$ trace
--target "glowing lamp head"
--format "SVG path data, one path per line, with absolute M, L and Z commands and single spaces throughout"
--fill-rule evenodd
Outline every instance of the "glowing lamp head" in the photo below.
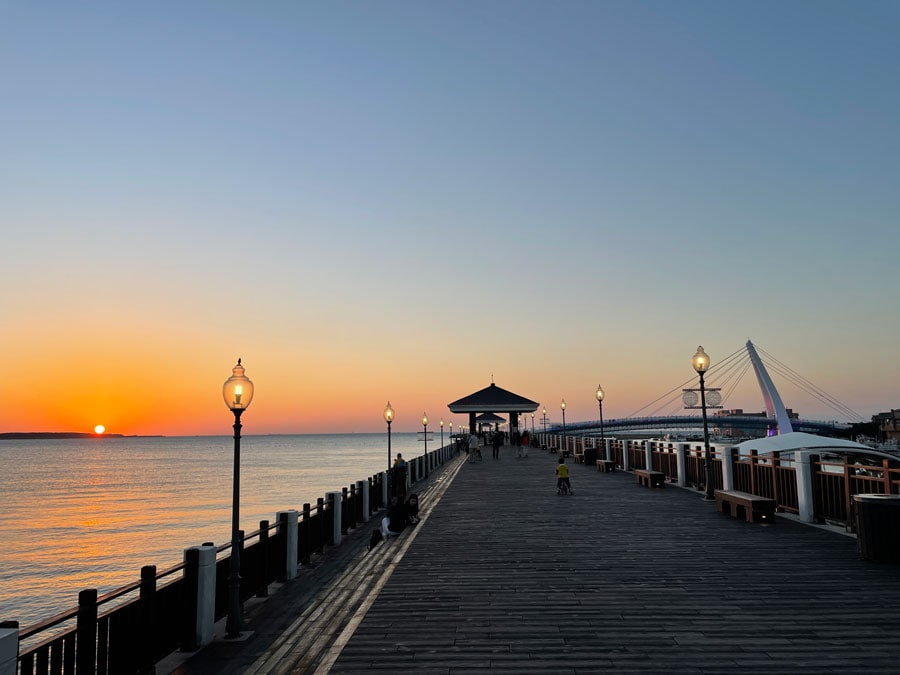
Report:
M 595 395 L 598 401 L 598 402 L 602 402 L 603 399 L 605 394 L 601 386 L 599 384 Z
M 383 413 L 385 421 L 389 424 L 393 421 L 394 415 L 394 411 L 390 404 L 390 402 L 388 401 Z
M 566 408 L 566 403 L 564 399 L 562 399 L 561 404 L 561 409 L 564 411 Z
M 423 425 L 423 426 L 427 426 L 428 422 L 427 414 L 423 413 L 422 421 Z
M 232 376 L 227 379 L 223 386 L 223 397 L 227 407 L 233 411 L 246 409 L 249 405 L 252 399 L 254 391 L 253 383 L 245 376 L 245 372 L 240 357 L 233 369 Z
M 692 358 L 692 365 L 696 372 L 700 373 L 704 373 L 708 370 L 710 363 L 709 357 L 705 352 L 702 346 L 699 346 L 696 352 Z

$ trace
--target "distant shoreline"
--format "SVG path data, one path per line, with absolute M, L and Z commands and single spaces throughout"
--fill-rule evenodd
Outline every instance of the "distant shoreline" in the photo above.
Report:
M 37 440 L 60 439 L 76 439 L 89 438 L 93 439 L 112 438 L 135 438 L 139 437 L 144 438 L 158 438 L 163 436 L 126 436 L 122 434 L 117 434 L 107 433 L 101 434 L 81 432 L 9 432 L 5 433 L 0 433 L 0 440 Z

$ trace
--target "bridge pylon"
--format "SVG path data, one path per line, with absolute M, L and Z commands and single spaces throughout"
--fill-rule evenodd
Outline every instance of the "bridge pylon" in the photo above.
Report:
M 773 382 L 759 356 L 754 345 L 748 339 L 746 346 L 750 360 L 755 372 L 765 404 L 768 418 L 775 420 L 779 434 L 789 433 L 793 431 L 792 425 L 782 400 Z

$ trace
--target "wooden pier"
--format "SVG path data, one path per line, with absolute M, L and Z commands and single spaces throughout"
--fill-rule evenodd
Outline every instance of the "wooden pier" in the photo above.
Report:
M 433 477 L 423 499 L 425 518 L 414 530 L 367 553 L 364 548 L 373 525 L 359 528 L 332 555 L 344 556 L 305 573 L 247 611 L 248 638 L 240 642 L 217 641 L 176 664 L 159 664 L 158 672 L 197 673 L 626 673 L 897 673 L 900 658 L 900 567 L 859 560 L 854 537 L 779 516 L 775 525 L 749 523 L 722 515 L 696 491 L 682 489 L 646 490 L 627 472 L 604 473 L 589 465 L 570 466 L 574 496 L 556 495 L 554 468 L 559 456 L 534 449 L 522 460 L 507 446 L 499 459 L 469 465 L 462 456 Z

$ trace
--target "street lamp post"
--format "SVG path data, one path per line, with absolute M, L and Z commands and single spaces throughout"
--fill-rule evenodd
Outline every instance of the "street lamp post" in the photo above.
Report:
M 602 388 L 599 384 L 596 393 L 596 397 L 598 401 L 599 406 L 601 439 L 601 443 L 605 450 L 605 442 L 603 422 L 603 410 L 602 405 L 603 399 L 605 395 Z
M 563 456 L 565 456 L 568 446 L 566 435 L 566 426 L 565 417 L 566 403 L 564 399 L 562 399 L 561 404 L 562 415 L 563 435 L 563 441 L 565 445 L 563 453 Z
M 242 427 L 240 420 L 242 414 L 252 400 L 254 388 L 252 383 L 244 374 L 244 370 L 240 357 L 233 369 L 232 374 L 223 384 L 223 397 L 227 406 L 234 414 L 234 452 L 232 530 L 228 585 L 229 592 L 228 613 L 226 625 L 226 637 L 231 639 L 240 637 L 242 627 L 240 593 L 240 531 L 239 527 L 240 477 L 240 431 Z
M 714 500 L 714 487 L 712 477 L 712 465 L 709 438 L 707 415 L 704 374 L 708 370 L 711 360 L 700 345 L 692 359 L 692 366 L 699 375 L 704 438 L 705 456 L 705 476 L 706 487 L 704 500 Z
M 442 417 L 440 420 L 440 427 L 441 437 L 440 450 L 443 451 L 444 443 L 444 421 Z
M 534 427 L 534 422 L 535 414 L 533 411 L 531 414 L 531 425 L 532 429 L 530 430 L 532 431 L 532 435 L 533 437 L 535 432 Z
M 542 410 L 543 420 L 542 418 L 543 432 L 546 433 L 547 421 L 547 412 L 546 407 L 543 407 Z
M 389 504 L 392 496 L 391 485 L 391 473 L 392 469 L 391 464 L 392 455 L 391 446 L 391 426 L 394 415 L 394 411 L 390 404 L 389 400 L 383 412 L 383 416 L 387 424 L 387 462 L 386 481 L 388 489 L 388 502 Z
M 428 461 L 427 438 L 427 427 L 428 421 L 427 414 L 423 413 L 422 421 L 423 425 L 424 454 L 423 458 L 424 472 L 424 477 L 427 478 L 428 476 Z

